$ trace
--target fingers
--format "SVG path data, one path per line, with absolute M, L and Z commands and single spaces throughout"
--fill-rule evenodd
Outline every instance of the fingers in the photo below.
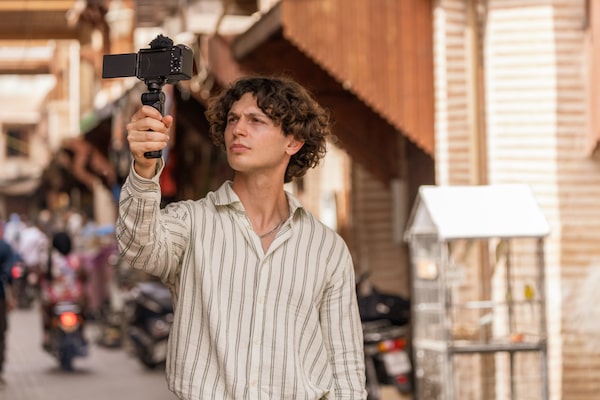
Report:
M 136 112 L 132 117 L 131 121 L 127 126 L 128 132 L 135 131 L 145 131 L 150 130 L 162 133 L 166 133 L 170 127 L 172 120 L 172 116 L 162 116 L 158 110 L 150 106 L 144 106 Z
M 131 122 L 127 124 L 127 138 L 130 150 L 138 166 L 150 168 L 156 164 L 156 160 L 149 160 L 144 157 L 145 152 L 163 150 L 167 145 L 169 139 L 168 132 L 173 122 L 173 116 L 162 116 L 160 112 L 151 106 L 144 106 L 132 116 Z

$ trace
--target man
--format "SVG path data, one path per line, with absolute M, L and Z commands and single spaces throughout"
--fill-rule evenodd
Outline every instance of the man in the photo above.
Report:
M 122 189 L 116 235 L 122 256 L 130 265 L 160 277 L 172 291 L 175 309 L 166 368 L 169 387 L 180 399 L 295 399 L 366 399 L 361 324 L 356 300 L 353 265 L 349 252 L 341 237 L 321 223 L 305 209 L 293 195 L 284 191 L 284 183 L 301 176 L 323 157 L 330 128 L 328 115 L 299 84 L 284 78 L 255 77 L 240 80 L 212 101 L 206 114 L 214 142 L 225 150 L 235 177 L 201 200 L 172 203 L 160 211 L 159 176 L 163 167 L 162 160 L 144 158 L 144 152 L 165 149 L 173 119 L 146 105 L 134 115 L 127 127 L 130 149 L 134 159 L 131 172 Z
M 32 223 L 21 230 L 18 251 L 22 258 L 28 271 L 39 274 L 48 258 L 48 238 L 44 232 L 40 228 L 37 223 Z
M 7 315 L 8 313 L 14 306 L 10 290 L 11 277 L 10 272 L 12 266 L 16 260 L 16 254 L 6 240 L 0 238 L 0 385 L 4 384 L 3 370 L 6 348 L 6 334 L 8 326 Z
M 20 256 L 24 267 L 24 272 L 23 279 L 19 287 L 15 284 L 13 287 L 13 291 L 16 297 L 16 302 L 19 307 L 29 307 L 37 297 L 39 286 L 39 278 L 44 266 L 48 260 L 48 239 L 46 235 L 40 228 L 38 223 L 26 224 L 20 233 L 18 247 L 15 249 Z

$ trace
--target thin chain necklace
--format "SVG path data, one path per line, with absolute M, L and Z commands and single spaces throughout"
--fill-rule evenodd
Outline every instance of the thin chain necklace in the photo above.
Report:
M 278 223 L 274 228 L 267 232 L 258 236 L 260 237 L 258 238 L 262 239 L 276 232 L 282 227 L 286 220 L 287 219 L 284 219 Z

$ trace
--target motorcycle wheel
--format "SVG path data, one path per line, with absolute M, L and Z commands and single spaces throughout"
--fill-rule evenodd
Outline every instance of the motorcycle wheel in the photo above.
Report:
M 139 359 L 139 360 L 147 369 L 152 370 L 156 368 L 160 363 L 153 360 L 152 357 L 151 353 L 145 348 L 139 345 L 136 345 L 137 358 Z
M 381 395 L 379 382 L 374 361 L 372 357 L 366 356 L 365 358 L 366 378 L 367 400 L 381 400 Z
M 59 360 L 61 369 L 65 371 L 72 371 L 74 370 L 73 365 L 73 359 L 74 357 L 70 354 L 66 353 L 63 353 L 59 354 Z
M 28 292 L 27 283 L 25 280 L 21 279 L 16 283 L 14 284 L 14 288 L 16 300 L 17 307 L 20 309 L 27 309 L 31 307 L 32 303 L 30 296 Z
M 152 370 L 156 368 L 160 363 L 151 360 L 146 357 L 141 356 L 140 358 L 139 358 L 142 363 L 147 369 Z

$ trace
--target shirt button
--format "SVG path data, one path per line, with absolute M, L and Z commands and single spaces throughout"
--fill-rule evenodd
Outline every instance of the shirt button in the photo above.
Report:
M 259 296 L 258 299 L 258 303 L 262 305 L 262 303 L 263 305 L 265 301 L 265 297 L 263 296 Z
M 253 345 L 260 346 L 261 344 L 261 340 L 259 339 L 255 339 L 253 343 L 255 344 Z
M 255 387 L 257 386 L 257 382 L 256 380 L 252 380 L 250 383 L 251 387 Z

